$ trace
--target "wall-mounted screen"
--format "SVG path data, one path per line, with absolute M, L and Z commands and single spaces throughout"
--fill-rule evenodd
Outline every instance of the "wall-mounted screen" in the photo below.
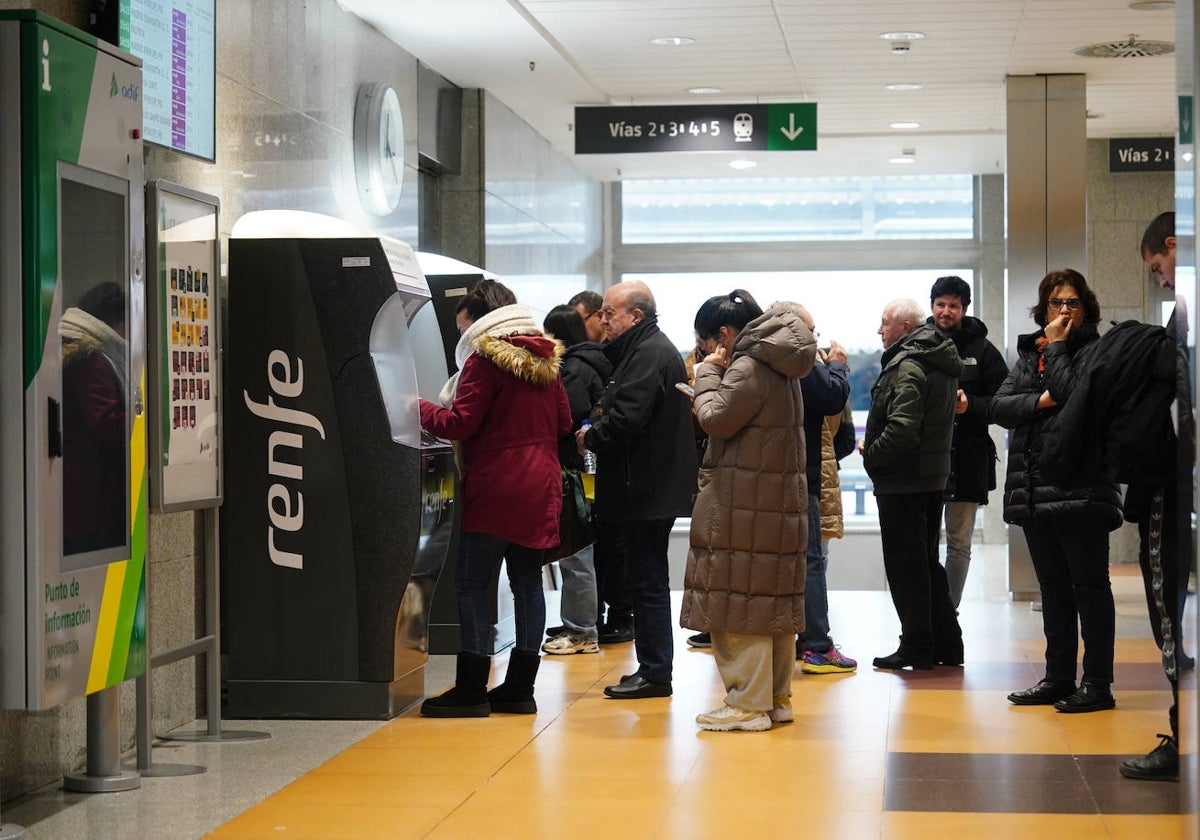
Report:
M 119 0 L 116 45 L 143 60 L 143 136 L 146 141 L 215 163 L 215 8 L 216 0 Z

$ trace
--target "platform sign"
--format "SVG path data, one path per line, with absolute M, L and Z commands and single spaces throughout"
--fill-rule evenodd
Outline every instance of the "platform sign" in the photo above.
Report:
M 1138 172 L 1173 171 L 1175 142 L 1173 137 L 1109 138 L 1109 171 L 1114 173 L 1119 172 Z
M 575 154 L 594 154 L 719 151 L 740 152 L 765 151 L 812 151 L 817 149 L 817 103 L 782 104 L 591 107 L 576 107 L 575 112 Z

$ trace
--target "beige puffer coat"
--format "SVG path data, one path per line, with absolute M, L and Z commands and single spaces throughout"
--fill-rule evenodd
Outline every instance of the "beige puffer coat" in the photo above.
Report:
M 826 416 L 822 428 L 821 453 L 822 457 L 821 470 L 820 509 L 822 540 L 837 539 L 844 537 L 843 512 L 838 464 L 834 450 L 833 437 L 844 418 L 842 413 Z
M 799 380 L 811 370 L 816 354 L 815 339 L 797 313 L 797 304 L 781 302 L 747 325 L 738 336 L 728 370 L 706 363 L 697 366 L 695 408 L 699 423 L 710 436 L 699 478 L 699 491 L 693 511 L 680 625 L 696 630 L 761 635 L 800 633 L 804 627 L 804 591 L 807 537 L 807 497 L 802 399 Z

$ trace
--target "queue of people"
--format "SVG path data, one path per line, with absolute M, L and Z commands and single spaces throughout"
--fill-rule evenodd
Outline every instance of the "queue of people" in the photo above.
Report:
M 828 487 L 837 488 L 837 461 L 857 445 L 877 500 L 884 570 L 901 629 L 896 651 L 872 659 L 877 669 L 961 667 L 967 659 L 958 614 L 969 565 L 977 510 L 996 486 L 997 451 L 987 427 L 993 423 L 1010 431 L 1002 518 L 1023 532 L 1039 583 L 1046 646 L 1044 678 L 1007 696 L 1014 705 L 1049 705 L 1066 714 L 1113 709 L 1115 611 L 1108 570 L 1108 535 L 1128 513 L 1113 473 L 1054 477 L 1052 459 L 1080 433 L 1062 416 L 1100 343 L 1100 304 L 1081 273 L 1063 268 L 1045 276 L 1029 314 L 1039 329 L 1020 338 L 1011 371 L 980 320 L 967 314 L 971 287 L 959 277 L 939 277 L 931 288 L 929 314 L 913 299 L 895 299 L 884 308 L 878 330 L 884 349 L 862 440 L 854 441 L 846 350 L 834 341 L 819 349 L 813 316 L 799 303 L 780 301 L 764 310 L 745 289 L 705 300 L 695 317 L 696 347 L 685 360 L 658 327 L 656 299 L 644 282 L 622 282 L 601 296 L 587 291 L 551 311 L 540 330 L 503 285 L 486 280 L 459 305 L 459 368 L 437 405 L 421 401 L 422 425 L 460 445 L 465 501 L 457 586 L 463 635 L 454 688 L 424 702 L 422 714 L 440 717 L 536 712 L 533 690 L 540 650 L 551 655 L 595 653 L 601 644 L 634 643 L 638 668 L 603 690 L 613 700 L 670 697 L 674 649 L 666 547 L 676 517 L 692 517 L 680 625 L 699 632 L 687 642 L 711 649 L 727 693 L 722 706 L 695 719 L 702 729 L 761 731 L 792 720 L 791 687 L 797 659 L 804 674 L 851 674 L 858 665 L 832 642 L 826 586 L 828 539 L 841 535 L 840 508 L 830 505 Z M 1147 600 L 1171 685 L 1186 656 L 1176 645 L 1186 577 L 1158 531 L 1142 527 Z M 490 660 L 484 593 L 502 558 L 506 561 L 516 603 L 517 641 L 504 682 L 487 691 Z M 1178 778 L 1176 717 L 1171 732 L 1154 751 L 1121 767 L 1130 778 Z M 549 550 L 563 570 L 562 622 L 542 641 L 545 613 L 540 570 Z M 1173 275 L 1173 241 L 1143 243 L 1143 257 L 1157 277 Z M 1166 478 L 1142 494 L 1162 511 Z M 1084 647 L 1081 680 L 1076 665 L 1080 631 Z M 946 566 L 939 561 L 943 521 L 946 535 Z

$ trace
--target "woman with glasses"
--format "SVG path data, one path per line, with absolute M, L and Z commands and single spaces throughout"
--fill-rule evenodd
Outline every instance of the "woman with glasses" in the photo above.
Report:
M 1049 272 L 1039 285 L 1038 301 L 1030 313 L 1041 329 L 1018 338 L 1018 360 L 990 404 L 989 419 L 1011 430 L 1004 500 L 1004 521 L 1022 526 L 1041 591 L 1046 667 L 1044 678 L 1032 687 L 1007 695 L 1015 705 L 1053 705 L 1060 712 L 1093 712 L 1115 707 L 1112 692 L 1115 626 L 1115 611 L 1109 576 L 1108 533 L 1122 522 L 1120 493 L 1114 484 L 1103 483 L 1059 489 L 1042 477 L 1039 462 L 1044 445 L 1057 436 L 1073 433 L 1057 423 L 1060 409 L 1067 402 L 1098 340 L 1099 304 L 1083 276 L 1072 269 Z M 1081 630 L 1084 646 L 1082 681 L 1076 686 L 1077 648 Z

